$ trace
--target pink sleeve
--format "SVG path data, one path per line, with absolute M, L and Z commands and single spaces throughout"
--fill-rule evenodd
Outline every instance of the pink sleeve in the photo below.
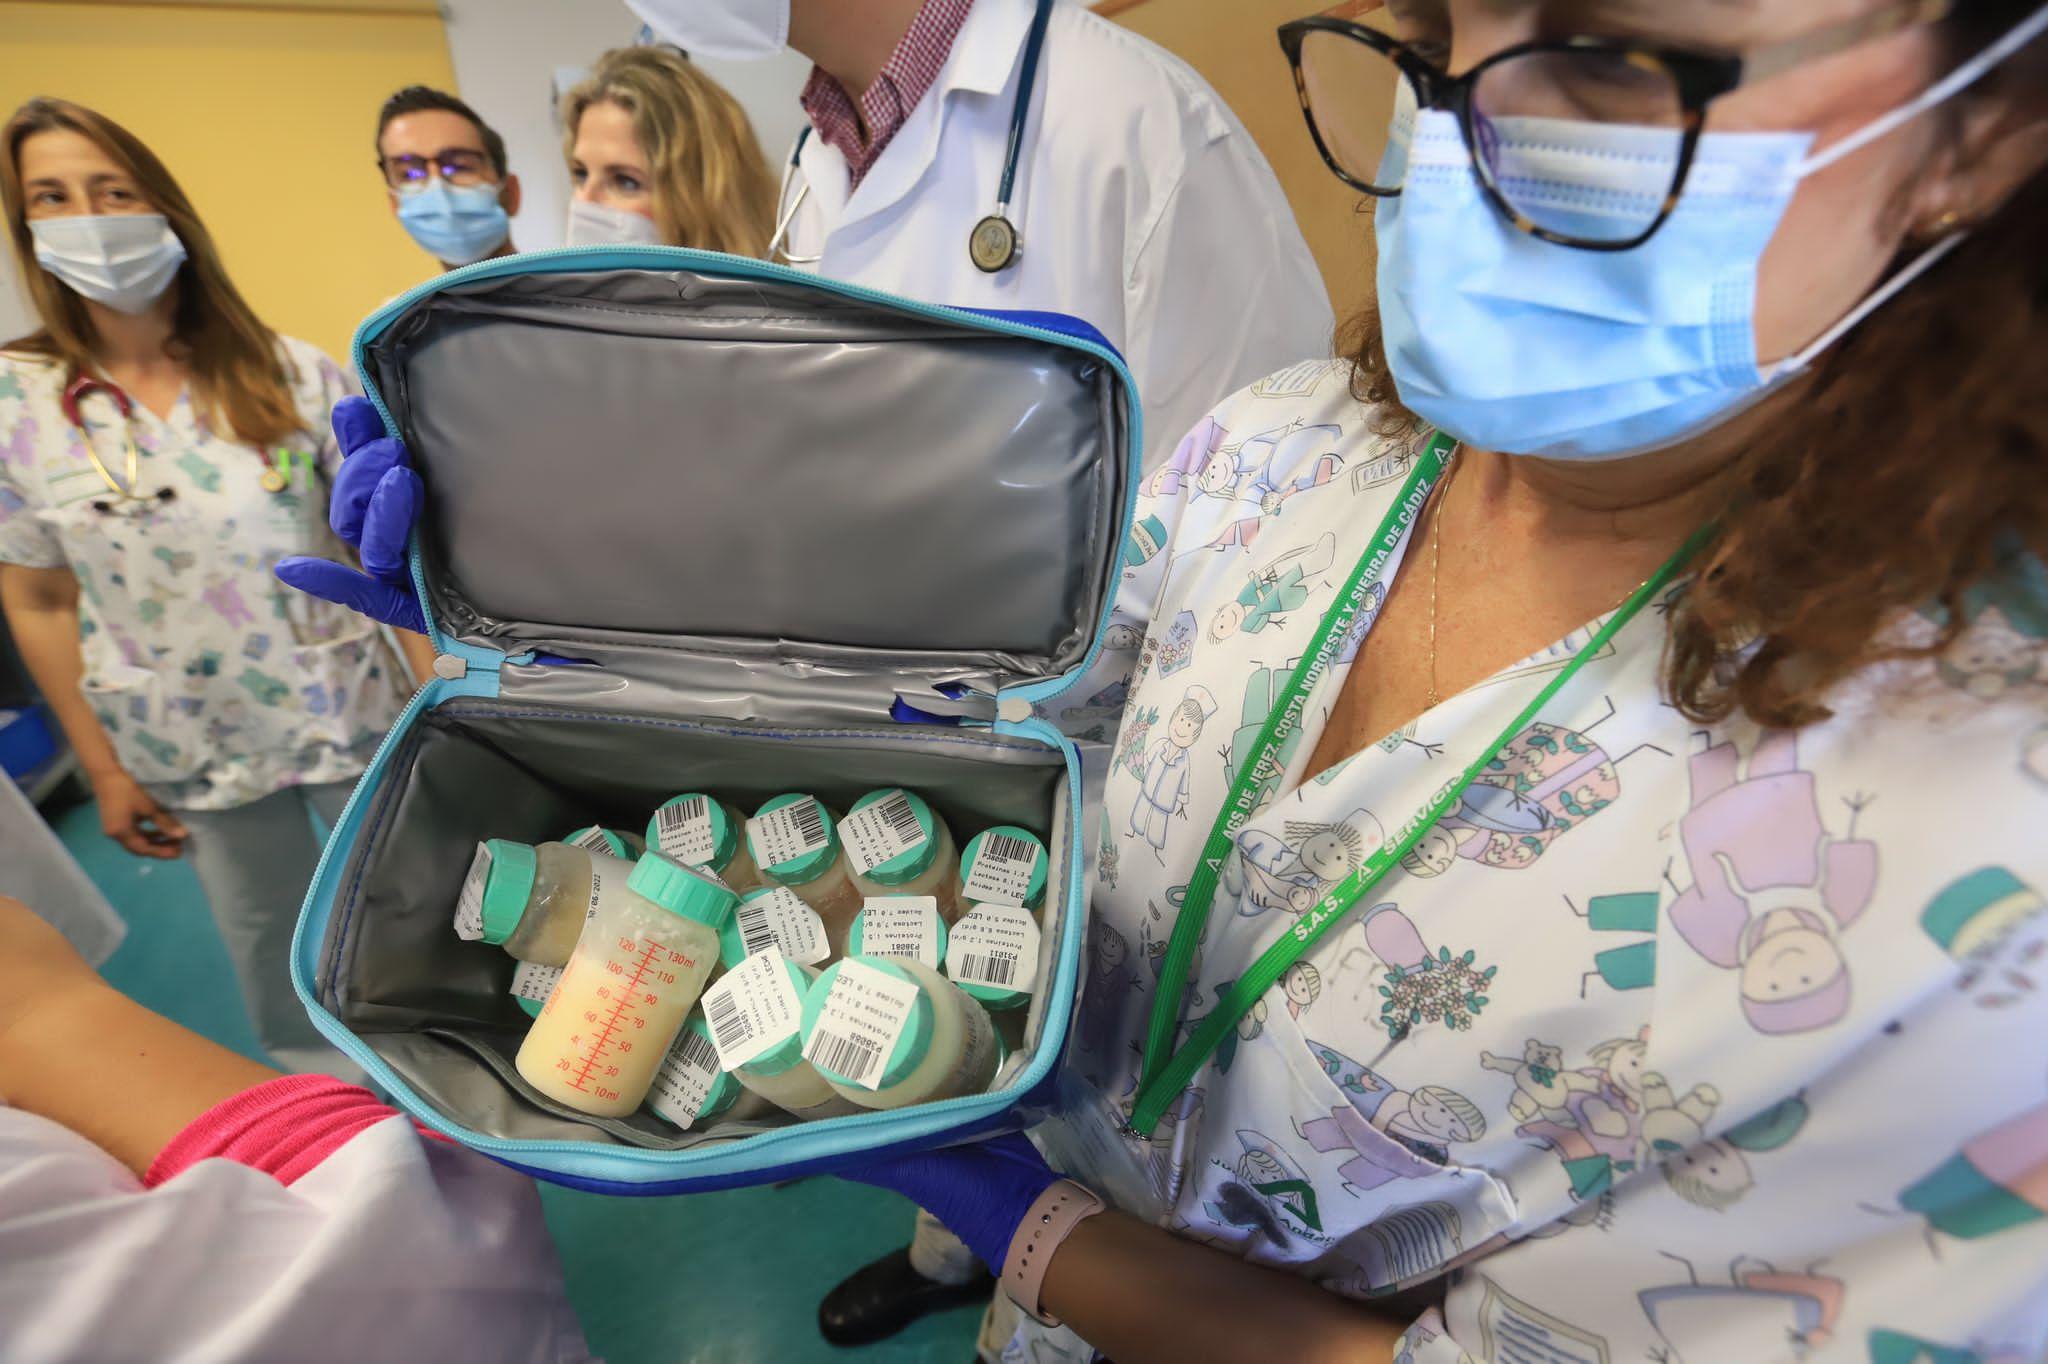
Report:
M 202 1160 L 221 1157 L 273 1176 L 287 1187 L 363 1130 L 398 1114 L 366 1089 L 323 1075 L 289 1075 L 265 1082 L 220 1103 L 187 1126 L 162 1149 L 143 1178 L 145 1187 L 155 1188 Z

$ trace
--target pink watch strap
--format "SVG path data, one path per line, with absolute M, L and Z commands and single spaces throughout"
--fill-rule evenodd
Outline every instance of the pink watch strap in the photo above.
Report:
M 1039 1303 L 1046 1269 L 1058 1247 L 1081 1221 L 1107 1208 L 1096 1194 L 1075 1182 L 1063 1179 L 1049 1186 L 1030 1209 L 1011 1240 L 1000 1282 L 1013 1301 L 1036 1321 L 1049 1326 L 1059 1326 L 1061 1321 L 1044 1312 Z

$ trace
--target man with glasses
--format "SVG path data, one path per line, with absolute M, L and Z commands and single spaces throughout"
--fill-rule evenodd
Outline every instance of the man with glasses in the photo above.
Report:
M 380 111 L 377 139 L 378 164 L 386 183 L 393 213 L 415 242 L 448 269 L 515 253 L 508 222 L 520 206 L 520 181 L 508 172 L 504 140 L 458 97 L 428 87 L 411 85 L 390 96 Z

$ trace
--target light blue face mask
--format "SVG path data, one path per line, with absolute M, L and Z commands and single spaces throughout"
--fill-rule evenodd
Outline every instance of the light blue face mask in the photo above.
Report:
M 484 258 L 506 241 L 509 235 L 509 217 L 500 201 L 500 185 L 450 186 L 436 178 L 425 189 L 399 197 L 398 219 L 417 244 L 445 264 L 458 267 Z
M 1404 81 L 1390 133 L 1382 183 L 1395 182 L 1406 158 L 1401 194 L 1376 201 L 1377 285 L 1383 344 L 1402 402 L 1432 425 L 1482 449 L 1560 459 L 1602 461 L 1672 445 L 1719 424 L 1759 401 L 1957 244 L 1957 233 L 1925 251 L 1799 352 L 1764 365 L 1756 357 L 1754 318 L 1758 264 L 1801 179 L 1883 135 L 1979 78 L 2041 25 L 2030 21 L 1902 106 L 1809 158 L 1810 132 L 1702 134 L 1680 203 L 1655 235 L 1634 249 L 1604 252 L 1561 247 L 1520 231 L 1504 220 L 1478 183 L 1454 113 L 1416 108 Z M 1588 236 L 1618 235 L 1590 224 L 1619 202 L 1638 219 L 1673 180 L 1671 131 L 1559 119 L 1493 119 L 1498 180 L 1513 177 L 1520 200 L 1541 204 L 1544 226 Z

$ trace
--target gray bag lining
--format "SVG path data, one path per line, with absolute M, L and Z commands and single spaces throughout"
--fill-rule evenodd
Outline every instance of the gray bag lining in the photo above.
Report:
M 1015 823 L 1047 835 L 1054 867 L 1064 865 L 1069 839 L 1064 758 L 1043 746 L 980 732 L 943 729 L 839 730 L 717 725 L 466 697 L 422 714 L 404 741 L 366 819 L 329 923 L 317 988 L 322 1003 L 436 1108 L 469 1129 L 499 1138 L 609 1142 L 675 1150 L 743 1136 L 781 1122 L 715 1123 L 701 1131 L 681 1132 L 643 1112 L 619 1121 L 578 1115 L 542 1097 L 517 1077 L 512 1063 L 530 1020 L 506 992 L 516 962 L 495 946 L 460 941 L 451 930 L 452 907 L 476 840 L 490 836 L 540 842 L 592 821 L 638 832 L 654 806 L 682 789 L 708 790 L 748 808 L 786 789 L 809 790 L 839 809 L 875 785 L 900 784 L 926 794 L 962 841 L 990 823 Z M 1040 979 L 1049 981 L 1067 906 L 1064 885 L 1054 876 L 1043 916 Z M 1044 1028 L 1042 989 L 1029 1015 L 1025 1046 L 1007 1062 L 1005 1077 L 1026 1066 Z
M 1064 346 L 979 331 L 794 284 L 718 279 L 679 269 L 524 275 L 463 285 L 424 298 L 367 347 L 367 361 L 428 486 L 427 585 L 437 615 L 460 639 L 510 651 L 539 647 L 694 690 L 703 676 L 740 667 L 784 676 L 813 663 L 853 673 L 891 670 L 1007 683 L 1069 671 L 1085 655 L 1116 569 L 1111 538 L 1124 500 L 1125 397 L 1113 368 Z M 593 485 L 631 485 L 633 498 L 591 496 Z

